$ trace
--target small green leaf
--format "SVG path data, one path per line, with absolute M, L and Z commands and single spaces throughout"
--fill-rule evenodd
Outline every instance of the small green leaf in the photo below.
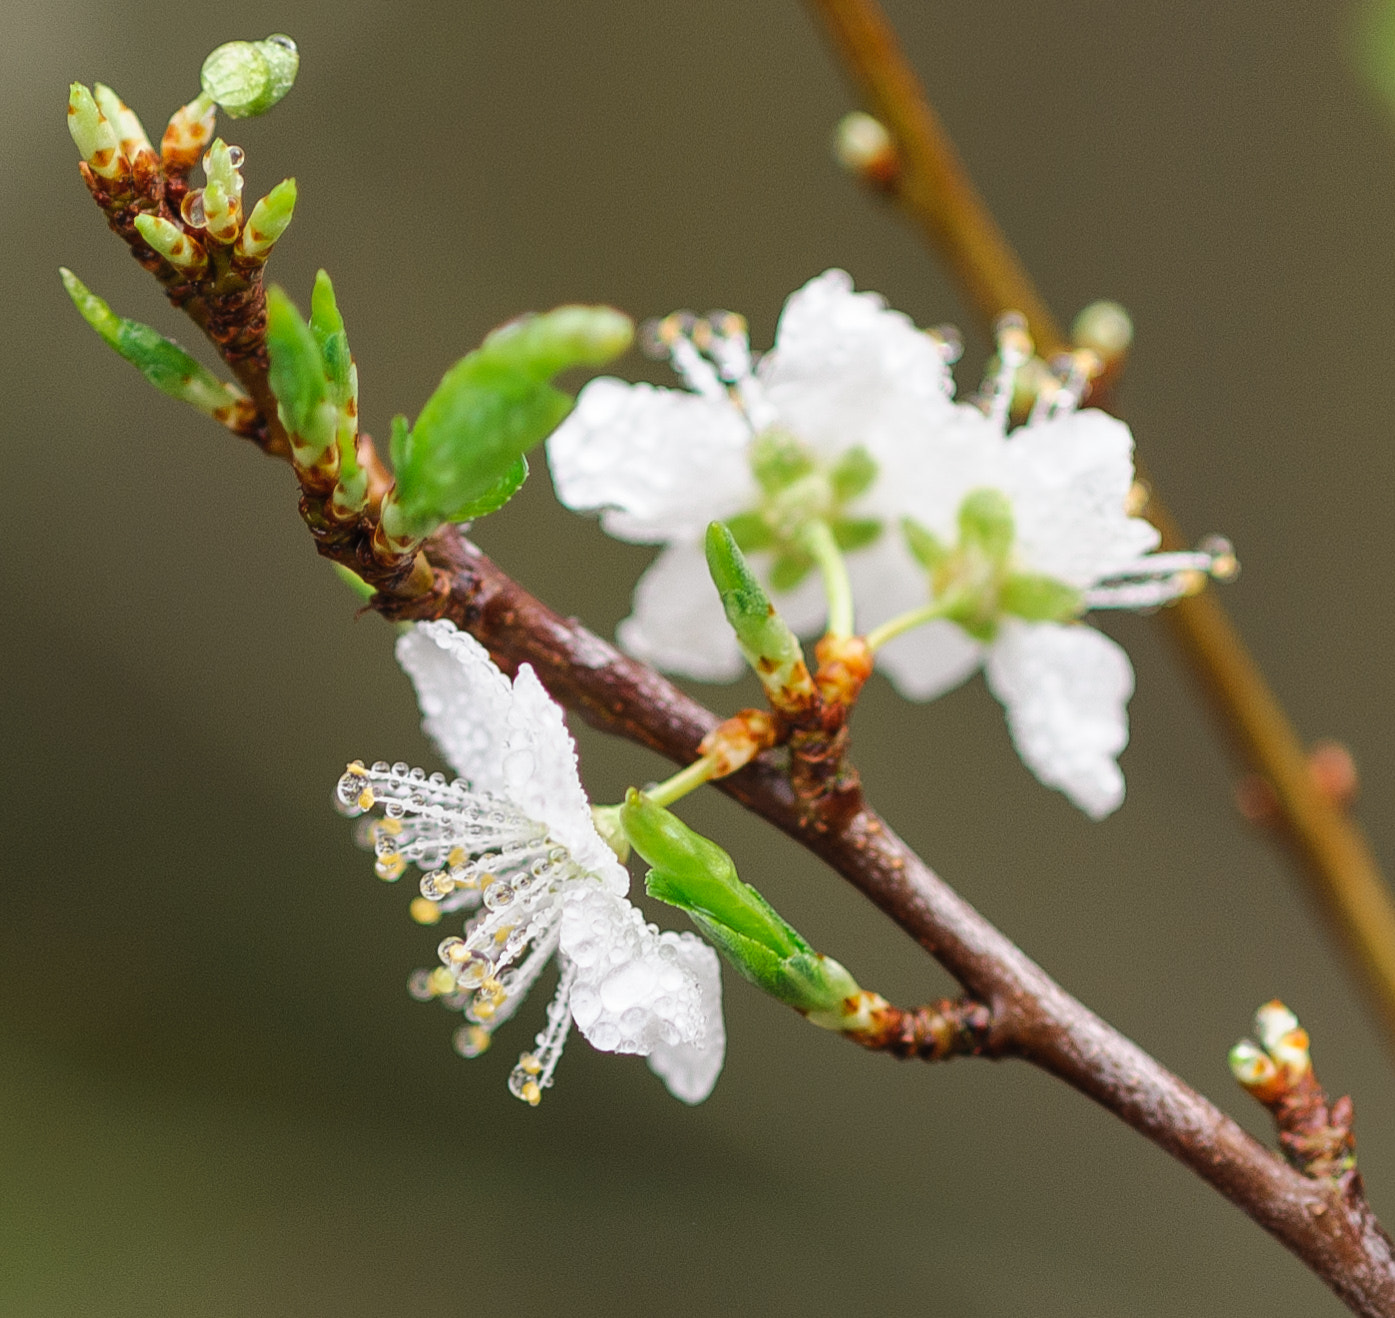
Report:
M 257 202 L 243 226 L 237 244 L 238 254 L 246 260 L 264 262 L 274 245 L 287 229 L 292 219 L 297 198 L 297 186 L 294 178 L 288 178 L 278 184 L 264 197 Z
M 1008 575 L 999 590 L 999 605 L 1002 611 L 1030 621 L 1066 621 L 1077 617 L 1084 612 L 1084 601 L 1079 590 L 1048 576 L 1026 573 Z
M 883 523 L 877 518 L 836 518 L 829 524 L 839 550 L 851 552 L 874 543 L 882 535 Z
M 740 880 L 730 856 L 720 846 L 696 833 L 669 811 L 655 804 L 633 788 L 628 792 L 620 815 L 626 834 L 637 853 L 653 868 L 646 880 L 647 891 L 657 898 L 729 929 L 780 959 L 811 950 L 797 932 L 784 921 L 755 889 Z
M 816 469 L 815 461 L 792 435 L 778 431 L 766 431 L 755 437 L 750 447 L 750 462 L 756 480 L 767 494 L 777 494 Z
M 997 489 L 982 488 L 969 492 L 961 505 L 958 516 L 961 547 L 981 552 L 989 562 L 996 564 L 1005 562 L 1015 537 L 1015 527 L 1010 501 Z
M 569 367 L 601 365 L 629 347 L 633 324 L 620 313 L 605 307 L 568 306 L 515 321 L 490 334 L 481 346 L 450 369 L 394 452 L 396 486 L 383 508 L 384 529 L 399 542 L 422 537 L 467 509 L 490 503 L 519 476 L 519 458 L 554 430 L 571 408 L 572 398 L 549 384 L 552 377 Z
M 737 545 L 745 554 L 772 548 L 775 542 L 774 534 L 765 518 L 759 512 L 751 511 L 738 514 L 726 520 L 726 525 Z
M 919 564 L 928 571 L 932 572 L 939 568 L 950 556 L 950 549 L 932 532 L 909 517 L 904 517 L 900 525 L 909 551 Z
M 331 280 L 324 269 L 317 272 L 312 294 L 309 327 L 317 345 L 329 386 L 329 395 L 337 405 L 342 406 L 356 397 L 356 381 L 353 377 L 352 360 L 343 319 L 338 309 Z
M 66 289 L 77 308 L 93 329 L 121 356 L 136 367 L 157 389 L 224 423 L 251 406 L 247 396 L 235 386 L 222 382 L 186 352 L 147 325 L 117 316 L 105 301 L 87 289 L 71 271 L 63 268 L 60 273 Z
M 673 815 L 632 789 L 621 809 L 622 825 L 635 851 L 652 867 L 646 877 L 646 891 L 652 896 L 686 911 L 704 934 L 745 978 L 826 1028 L 840 1029 L 847 1018 L 846 1000 L 861 991 L 855 980 L 840 964 L 815 952 L 754 888 L 740 880 L 729 855 L 716 844 L 692 831 Z
M 851 501 L 869 489 L 878 474 L 878 466 L 868 450 L 860 444 L 847 451 L 839 460 L 829 474 L 835 497 L 840 503 Z
M 298 461 L 304 464 L 315 462 L 335 439 L 335 411 L 328 397 L 329 383 L 315 334 L 303 320 L 288 296 L 276 285 L 267 290 L 267 340 L 269 355 L 269 382 L 279 405 L 282 422 L 292 439 Z
M 454 511 L 447 520 L 454 522 L 466 522 L 488 515 L 503 507 L 523 485 L 529 473 L 529 465 L 525 456 L 520 455 L 515 463 L 491 489 Z

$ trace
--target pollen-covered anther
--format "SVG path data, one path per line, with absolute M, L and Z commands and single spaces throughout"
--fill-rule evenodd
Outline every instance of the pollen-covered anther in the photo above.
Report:
M 409 906 L 409 914 L 416 923 L 429 926 L 439 923 L 442 917 L 442 912 L 438 903 L 425 897 L 418 897 L 413 899 Z
M 453 1038 L 453 1046 L 458 1054 L 468 1059 L 477 1057 L 487 1051 L 492 1041 L 492 1034 L 490 1030 L 478 1024 L 467 1024 L 457 1030 Z

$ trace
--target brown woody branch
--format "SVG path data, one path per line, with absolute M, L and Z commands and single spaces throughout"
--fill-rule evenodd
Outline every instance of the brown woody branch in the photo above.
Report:
M 1314 782 L 1303 746 L 1285 712 L 1227 614 L 1211 592 L 1203 592 L 1162 611 L 1197 681 L 1240 757 L 1276 797 L 1279 830 L 1304 867 L 1317 903 L 1336 930 L 1388 1032 L 1395 1034 L 1395 906 L 1365 834 L 1347 812 Z M 888 189 L 948 267 L 986 329 L 1008 309 L 1023 312 L 1039 349 L 1049 358 L 1068 344 L 1032 280 L 983 201 L 876 0 L 808 0 L 848 74 L 893 137 L 895 168 Z M 1153 495 L 1145 512 L 1161 531 L 1165 548 L 1181 548 L 1187 543 L 1166 507 Z
M 846 714 L 821 732 L 837 748 L 812 794 L 767 753 L 719 784 L 722 790 L 802 843 L 854 884 L 944 965 L 966 989 L 972 1000 L 886 1016 L 878 1047 L 927 1058 L 957 1052 L 1021 1057 L 1058 1076 L 1105 1107 L 1205 1179 L 1312 1267 L 1356 1312 L 1376 1318 L 1395 1318 L 1395 1263 L 1390 1242 L 1361 1198 L 1311 1179 L 1268 1153 L 1220 1111 L 1073 998 L 939 878 L 866 806 L 856 774 L 842 768 Z M 681 765 L 694 761 L 719 718 L 658 674 L 621 654 L 573 620 L 563 619 L 508 578 L 453 526 L 432 535 L 409 571 L 373 552 L 373 508 L 348 525 L 324 520 L 322 491 L 305 489 L 301 506 L 321 553 L 353 569 L 379 590 L 373 606 L 393 621 L 445 617 L 476 636 L 507 670 L 528 662 L 554 697 L 598 727 L 660 752 Z M 265 377 L 264 322 L 254 296 L 241 302 L 247 319 L 225 334 L 190 309 L 259 401 L 271 397 Z M 830 705 L 865 677 L 854 654 L 824 655 Z M 256 437 L 266 451 L 280 454 L 273 409 L 263 402 L 263 429 Z

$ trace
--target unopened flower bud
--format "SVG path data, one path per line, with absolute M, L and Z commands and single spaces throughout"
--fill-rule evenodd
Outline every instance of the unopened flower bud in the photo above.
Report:
M 855 111 L 847 114 L 838 122 L 834 137 L 834 153 L 840 165 L 860 180 L 880 188 L 890 188 L 900 175 L 900 162 L 892 136 L 881 122 L 865 112 Z
M 295 42 L 288 36 L 275 34 L 261 41 L 233 41 L 218 47 L 206 58 L 201 71 L 201 85 L 205 96 L 220 106 L 233 118 L 252 117 L 266 112 L 283 98 L 293 85 L 298 69 L 299 57 Z
M 134 221 L 135 227 L 147 244 L 178 270 L 192 278 L 197 278 L 206 270 L 208 262 L 206 251 L 198 241 L 172 222 L 162 217 L 148 214 L 138 214 Z
M 245 261 L 264 262 L 274 245 L 290 224 L 297 198 L 296 179 L 290 178 L 279 183 L 264 197 L 257 202 L 243 227 L 237 243 L 236 254 Z
M 109 181 L 125 177 L 129 172 L 129 165 L 121 151 L 116 126 L 102 113 L 94 96 L 83 84 L 73 83 L 70 89 L 67 118 L 70 133 L 84 160 L 96 176 Z

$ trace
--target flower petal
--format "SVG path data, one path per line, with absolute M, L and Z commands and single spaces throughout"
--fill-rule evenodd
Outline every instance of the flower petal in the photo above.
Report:
M 1059 789 L 1094 820 L 1106 817 L 1123 802 L 1125 787 L 1116 759 L 1128 742 L 1126 705 L 1135 684 L 1127 654 L 1113 640 L 1087 626 L 1007 621 L 988 651 L 984 670 L 988 685 L 1005 707 L 1011 738 L 1023 761 L 1044 784 Z
M 938 619 L 895 638 L 880 649 L 876 657 L 877 666 L 885 672 L 901 695 L 911 700 L 928 701 L 958 686 L 977 669 L 983 659 L 983 647 L 952 623 Z
M 705 681 L 732 681 L 742 673 L 744 664 L 733 633 L 725 617 L 717 590 L 711 581 L 703 551 L 696 543 L 675 543 L 663 551 L 636 584 L 633 613 L 618 626 L 617 640 L 628 653 L 661 669 Z
M 575 747 L 558 705 L 546 694 L 531 667 L 523 665 L 512 685 L 495 666 L 482 645 L 448 621 L 420 623 L 397 641 L 397 658 L 416 686 L 425 730 L 454 769 L 478 790 L 507 800 L 529 818 L 541 824 L 570 852 L 574 860 L 621 894 L 628 890 L 628 874 L 593 828 L 588 801 L 578 775 Z
M 854 292 L 850 276 L 840 270 L 831 270 L 810 281 L 787 300 L 778 325 L 775 348 L 762 362 L 759 373 L 767 398 L 779 414 L 779 425 L 830 460 L 857 444 L 866 445 L 876 458 L 884 441 L 907 431 L 926 434 L 950 408 L 953 381 L 938 345 L 903 314 L 889 310 L 879 294 Z
M 680 961 L 696 978 L 700 990 L 704 1029 L 700 1043 L 658 1043 L 648 1056 L 648 1065 L 663 1081 L 671 1094 L 687 1104 L 701 1103 L 711 1092 L 723 1066 L 726 1040 L 721 1005 L 720 960 L 714 950 L 690 932 L 678 936 L 677 954 Z
M 679 952 L 683 944 L 677 933 L 660 933 L 625 899 L 586 879 L 570 884 L 562 898 L 560 950 L 577 971 L 569 1002 L 575 1023 L 589 1042 L 600 1051 L 648 1054 L 659 1044 L 696 1043 L 703 1039 L 706 1025 L 705 1004 L 697 977 Z
M 709 521 L 726 518 L 756 503 L 757 492 L 746 455 L 751 432 L 738 407 L 725 399 L 712 399 L 678 391 L 602 377 L 584 386 L 573 411 L 547 442 L 547 453 L 558 498 L 572 510 L 600 510 L 604 531 L 623 540 L 646 542 L 701 538 Z
M 1147 521 L 1127 515 L 1124 504 L 1134 479 L 1132 435 L 1124 422 L 1091 408 L 1018 429 L 1007 441 L 1009 460 L 1004 466 L 1002 487 L 1012 500 L 1020 558 L 1033 571 L 1044 573 L 1083 589 L 1132 562 L 1158 545 L 1161 536 Z

